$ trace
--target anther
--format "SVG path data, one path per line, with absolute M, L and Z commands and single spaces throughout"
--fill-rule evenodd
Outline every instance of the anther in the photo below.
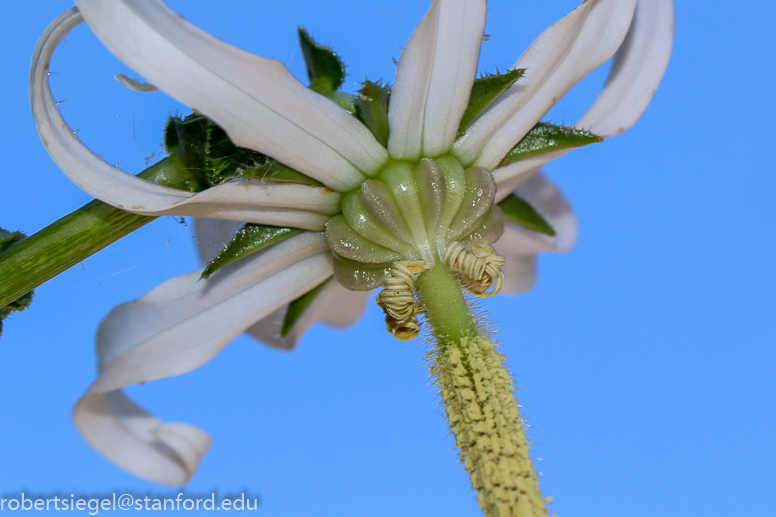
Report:
M 504 257 L 495 254 L 495 250 L 490 246 L 478 244 L 468 249 L 462 244 L 456 241 L 450 244 L 445 254 L 444 261 L 454 271 L 460 273 L 464 290 L 479 297 L 488 297 L 497 293 L 502 289 L 504 281 L 504 275 L 500 268 L 504 265 Z M 487 290 L 496 282 L 492 290 Z
M 385 311 L 387 330 L 395 337 L 403 341 L 410 340 L 417 336 L 419 332 L 419 325 L 417 319 L 419 312 L 415 297 L 415 282 L 419 274 L 427 268 L 424 261 L 397 261 L 392 264 L 389 273 L 383 280 L 383 288 L 376 297 L 376 302 Z

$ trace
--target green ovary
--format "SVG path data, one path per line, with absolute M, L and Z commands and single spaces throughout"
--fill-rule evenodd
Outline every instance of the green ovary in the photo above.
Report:
M 376 177 L 363 182 L 359 188 L 343 195 L 341 214 L 332 218 L 326 225 L 326 238 L 335 256 L 335 277 L 340 284 L 351 290 L 369 290 L 380 286 L 392 263 L 399 261 L 423 261 L 431 268 L 445 253 L 450 244 L 457 241 L 465 245 L 490 244 L 499 238 L 503 230 L 503 215 L 494 202 L 496 186 L 489 172 L 485 168 L 475 167 L 464 169 L 455 158 L 444 156 L 432 160 L 425 158 L 415 164 L 404 162 L 389 162 Z

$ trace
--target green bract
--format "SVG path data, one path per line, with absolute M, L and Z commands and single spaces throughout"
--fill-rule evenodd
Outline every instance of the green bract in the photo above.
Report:
M 522 69 L 514 69 L 503 74 L 499 73 L 487 75 L 479 78 L 474 81 L 467 108 L 463 115 L 459 127 L 459 134 L 463 134 L 464 131 L 475 118 L 479 115 L 501 94 L 513 85 L 523 74 L 526 71 Z
M 12 311 L 21 311 L 30 305 L 32 301 L 33 291 L 30 291 L 19 298 L 0 308 L 0 336 L 2 333 L 2 322 Z M 0 256 L 6 250 L 15 244 L 21 241 L 26 237 L 22 232 L 10 232 L 0 228 Z

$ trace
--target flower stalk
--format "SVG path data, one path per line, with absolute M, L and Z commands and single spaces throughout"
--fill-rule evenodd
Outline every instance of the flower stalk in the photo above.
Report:
M 529 454 L 529 445 L 517 402 L 512 392 L 514 388 L 511 378 L 504 364 L 505 357 L 497 351 L 495 342 L 481 330 L 464 297 L 457 276 L 440 260 L 435 266 L 420 275 L 417 286 L 427 320 L 436 339 L 435 347 L 430 354 L 432 375 L 439 389 L 451 430 L 454 435 L 460 458 L 470 476 L 473 488 L 477 491 L 478 501 L 486 517 L 546 517 L 548 513 L 538 485 L 536 473 Z
M 0 308 L 4 306 L 118 240 L 157 218 L 127 212 L 98 200 L 93 200 L 0 253 L 0 276 L 3 280 L 0 286 Z M 177 155 L 171 155 L 142 171 L 137 176 L 158 184 L 176 188 L 190 188 L 190 178 L 191 174 Z

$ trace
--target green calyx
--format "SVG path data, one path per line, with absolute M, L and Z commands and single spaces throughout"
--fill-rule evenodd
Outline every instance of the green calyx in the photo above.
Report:
M 390 94 L 390 89 L 386 86 L 378 82 L 365 81 L 358 93 L 355 104 L 355 115 L 370 131 L 378 142 L 382 145 L 387 148 L 389 135 L 388 114 L 388 105 Z
M 543 216 L 532 206 L 525 200 L 513 193 L 508 196 L 498 204 L 504 215 L 505 220 L 516 224 L 526 229 L 550 236 L 555 236 L 556 232 Z
M 207 278 L 219 269 L 233 262 L 302 232 L 301 229 L 247 223 L 235 233 L 230 241 L 214 259 L 208 263 L 201 275 L 202 278 Z
M 475 119 L 501 94 L 510 88 L 524 73 L 525 69 L 514 69 L 502 74 L 503 73 L 488 74 L 475 80 L 472 87 L 467 108 L 459 125 L 459 135 L 463 133 L 470 123 Z
M 466 245 L 489 244 L 497 240 L 503 230 L 503 217 L 500 210 L 492 204 L 497 189 L 490 174 L 485 169 L 476 167 L 464 169 L 455 158 L 444 156 L 436 159 L 422 159 L 419 163 L 391 162 L 374 178 L 365 181 L 358 190 L 345 194 L 342 201 L 342 213 L 329 220 L 326 227 L 326 238 L 335 255 L 335 278 L 344 286 L 352 290 L 368 290 L 379 286 L 390 264 L 399 261 L 421 261 L 431 266 L 443 256 L 450 244 L 457 241 Z
M 194 113 L 182 118 L 178 116 L 169 118 L 165 131 L 165 145 L 171 159 L 179 161 L 188 175 L 183 179 L 179 167 L 172 176 L 177 184 L 167 186 L 198 192 L 232 179 L 258 179 L 266 181 L 290 182 L 317 186 L 321 186 L 320 182 L 282 164 L 262 153 L 235 145 L 220 126 L 205 116 Z M 153 178 L 144 178 L 164 185 Z
M 586 131 L 570 127 L 559 126 L 546 123 L 537 123 L 504 158 L 498 166 L 503 166 L 521 160 L 550 152 L 579 147 L 603 141 L 603 138 Z
M 355 111 L 351 96 L 339 90 L 345 79 L 345 65 L 333 50 L 316 42 L 303 27 L 298 28 L 301 49 L 306 63 L 310 89 L 332 100 L 351 113 Z
M 290 333 L 294 326 L 304 313 L 310 306 L 330 280 L 330 278 L 298 298 L 289 303 L 285 313 L 280 332 L 280 337 L 285 337 Z

